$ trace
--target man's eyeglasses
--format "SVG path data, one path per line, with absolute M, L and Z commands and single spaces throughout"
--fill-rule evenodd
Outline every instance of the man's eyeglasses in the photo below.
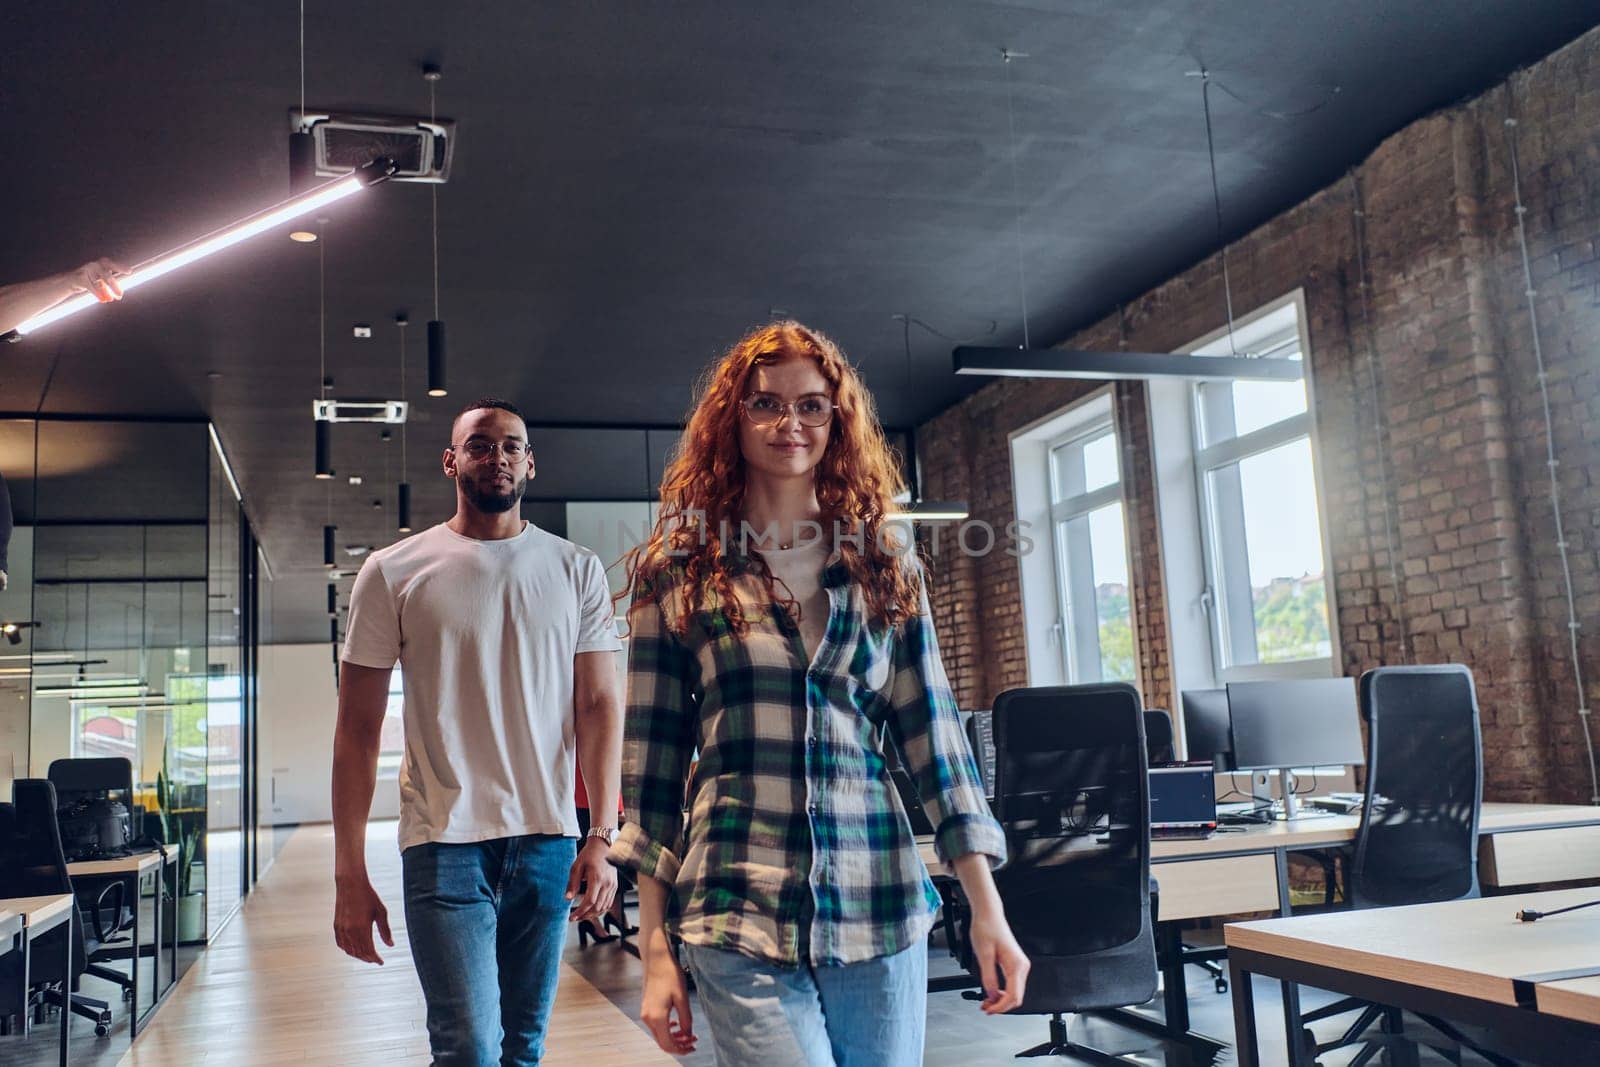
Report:
M 497 451 L 503 454 L 508 461 L 517 462 L 529 455 L 531 448 L 527 443 L 514 440 L 497 443 L 485 440 L 473 439 L 459 446 L 450 446 L 452 451 L 463 452 L 473 460 L 480 461 L 487 459 Z
M 747 416 L 757 427 L 768 427 L 780 421 L 791 412 L 800 424 L 807 427 L 819 427 L 828 423 L 832 417 L 835 409 L 832 402 L 828 397 L 818 394 L 806 395 L 793 402 L 787 402 L 770 393 L 752 393 L 741 402 Z

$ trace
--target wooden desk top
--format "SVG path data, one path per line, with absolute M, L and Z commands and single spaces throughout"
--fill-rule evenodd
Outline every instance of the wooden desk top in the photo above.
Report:
M 69 916 L 74 897 L 69 894 L 52 894 L 32 897 L 0 899 L 0 912 L 9 912 L 22 916 L 25 927 L 32 929 L 36 927 L 52 927 L 58 923 L 57 916 Z
M 111 859 L 73 862 L 68 864 L 69 875 L 76 877 L 123 875 L 136 872 L 141 873 L 158 865 L 162 858 L 159 852 L 149 852 Z M 167 854 L 167 863 L 176 862 L 177 849 L 173 848 Z
M 1513 1006 L 1517 1003 L 1512 981 L 1530 975 L 1595 965 L 1594 946 L 1600 942 L 1600 911 L 1576 912 L 1525 924 L 1514 917 L 1523 906 L 1545 911 L 1595 899 L 1593 887 L 1430 904 L 1307 915 L 1226 925 L 1224 938 L 1229 946 Z
M 1360 823 L 1360 816 L 1310 812 L 1295 820 L 1245 826 L 1239 829 L 1220 830 L 1208 838 L 1193 840 L 1153 840 L 1150 855 L 1156 861 L 1198 858 L 1220 854 L 1307 848 L 1339 844 L 1353 840 Z M 1483 803 L 1480 815 L 1480 835 L 1579 823 L 1600 824 L 1600 806 L 1505 803 Z M 919 851 L 930 870 L 943 872 L 932 846 L 932 836 L 918 837 Z
M 1539 1011 L 1600 1026 L 1600 975 L 1588 977 L 1543 983 L 1536 986 L 1536 1004 Z

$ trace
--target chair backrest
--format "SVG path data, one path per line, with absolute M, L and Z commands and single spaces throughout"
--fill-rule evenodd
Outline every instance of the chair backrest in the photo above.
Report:
M 1349 876 L 1351 902 L 1358 907 L 1415 904 L 1479 896 L 1477 845 L 1482 786 L 1482 759 L 1478 709 L 1471 672 L 1462 665 L 1388 666 L 1367 671 L 1360 681 L 1361 713 L 1367 725 L 1367 773 L 1364 808 Z
M 1148 764 L 1171 762 L 1175 760 L 1175 747 L 1173 722 L 1169 712 L 1163 709 L 1145 709 L 1143 713 Z
M 10 834 L 0 842 L 0 897 L 23 897 L 73 893 L 73 888 L 63 851 L 56 816 L 55 790 L 47 779 L 18 779 L 13 782 L 13 809 Z M 81 918 L 74 907 L 71 922 L 73 954 L 72 974 L 81 973 L 85 963 L 85 948 Z M 47 955 L 50 961 L 35 976 L 38 981 L 52 975 L 59 977 L 54 961 L 61 958 L 60 942 L 47 933 L 55 947 L 38 949 L 41 960 Z
M 59 794 L 70 792 L 125 792 L 131 800 L 133 777 L 131 763 L 126 757 L 102 757 L 98 758 L 65 758 L 52 761 L 47 770 L 47 777 Z
M 56 800 L 54 786 L 46 779 L 16 779 L 13 784 L 13 828 L 6 863 L 0 863 L 0 896 L 23 897 L 71 892 L 72 888 L 56 819 Z
M 983 709 L 964 714 L 964 726 L 970 747 L 974 755 L 986 796 L 992 797 L 994 793 L 995 764 L 996 760 L 992 710 Z
M 1022 1011 L 1040 1014 L 1141 1004 L 1155 994 L 1156 968 L 1149 900 L 1148 780 L 1144 728 L 1137 691 L 1130 684 L 1109 684 L 1010 690 L 996 698 L 992 715 L 996 751 L 995 812 L 1006 834 L 1010 859 L 995 875 L 1010 924 L 1032 965 Z

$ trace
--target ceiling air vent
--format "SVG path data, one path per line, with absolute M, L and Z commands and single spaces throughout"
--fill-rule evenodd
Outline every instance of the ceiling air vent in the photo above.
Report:
M 387 157 L 394 160 L 399 168 L 389 180 L 440 183 L 447 181 L 453 155 L 455 122 L 406 117 L 290 111 L 293 132 L 313 135 L 315 152 L 315 174 L 324 177 L 342 176 L 376 158 Z
M 404 401 L 385 400 L 363 401 L 317 399 L 313 401 L 314 420 L 332 423 L 381 423 L 398 424 L 407 422 L 408 403 Z

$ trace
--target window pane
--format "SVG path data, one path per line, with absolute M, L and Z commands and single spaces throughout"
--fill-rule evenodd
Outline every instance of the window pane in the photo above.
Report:
M 1294 381 L 1258 381 L 1208 382 L 1200 386 L 1202 435 L 1204 445 L 1208 446 L 1253 432 L 1308 410 L 1304 379 Z M 1291 358 L 1298 363 L 1301 358 L 1297 351 Z
M 1135 671 L 1123 506 L 1119 502 L 1092 512 L 1088 515 L 1093 558 L 1097 633 L 1101 665 L 1101 680 L 1133 680 Z
M 1206 473 L 1214 527 L 1211 535 L 1219 571 L 1217 596 L 1225 630 L 1223 645 L 1228 666 L 1329 657 L 1331 652 L 1319 517 L 1309 437 L 1305 437 Z
M 1084 443 L 1082 451 L 1085 476 L 1084 492 L 1088 492 L 1117 483 L 1119 476 L 1119 461 L 1115 433 L 1109 431 Z
M 1120 476 L 1117 444 L 1115 432 L 1108 427 L 1100 432 L 1056 447 L 1052 454 L 1053 479 L 1052 483 L 1053 501 L 1060 502 L 1117 483 Z

